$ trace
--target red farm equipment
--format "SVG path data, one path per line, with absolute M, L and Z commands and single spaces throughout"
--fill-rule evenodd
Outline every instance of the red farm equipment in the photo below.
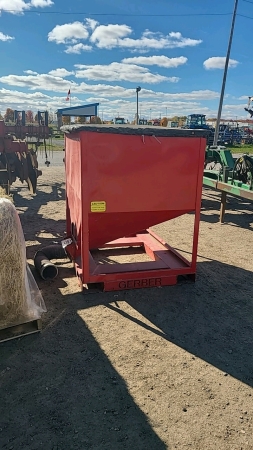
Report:
M 99 285 L 105 291 L 168 285 L 176 284 L 179 276 L 188 276 L 195 278 L 203 172 L 206 143 L 206 130 L 187 130 L 158 127 L 142 127 L 95 125 L 83 125 L 81 126 L 66 126 L 62 128 L 65 132 L 66 197 L 67 203 L 67 253 L 74 262 L 77 275 L 81 286 L 90 287 Z M 149 227 L 190 212 L 195 214 L 192 248 L 192 257 L 190 262 L 178 252 L 159 238 Z M 106 249 L 121 249 L 131 247 L 140 247 L 149 257 L 151 261 L 109 264 L 105 258 L 102 263 L 95 262 L 93 250 L 102 252 Z
M 15 124 L 5 124 L 4 121 L 0 121 L 0 184 L 9 195 L 11 185 L 19 178 L 22 182 L 26 181 L 31 192 L 36 193 L 37 179 L 42 173 L 38 168 L 37 154 L 37 150 L 41 140 L 45 141 L 50 135 L 50 130 L 48 126 L 48 116 L 47 112 L 38 112 L 38 124 L 25 124 L 25 111 L 14 111 Z M 29 144 L 35 144 L 35 150 L 27 148 Z M 27 142 L 27 138 L 35 138 L 35 142 Z

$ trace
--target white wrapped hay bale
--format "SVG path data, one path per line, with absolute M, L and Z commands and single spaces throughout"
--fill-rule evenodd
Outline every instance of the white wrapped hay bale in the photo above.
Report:
M 42 313 L 46 311 L 45 304 L 35 281 L 26 260 L 26 254 L 25 241 L 19 217 L 15 208 L 11 201 L 4 198 L 0 198 L 0 329 L 38 319 L 40 318 Z

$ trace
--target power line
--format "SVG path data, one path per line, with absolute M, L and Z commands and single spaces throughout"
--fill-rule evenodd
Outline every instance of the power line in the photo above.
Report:
M 243 0 L 244 2 L 251 3 L 253 4 L 253 2 L 248 0 Z
M 136 17 L 182 17 L 187 16 L 185 17 L 192 16 L 229 16 L 233 13 L 201 13 L 179 14 L 140 14 L 106 13 L 101 13 L 79 12 L 75 12 L 53 11 L 44 11 L 32 10 L 22 11 L 12 10 L 0 9 L 0 13 L 2 12 L 17 13 L 19 12 L 24 14 L 33 13 L 40 15 L 45 14 L 71 15 L 75 15 L 98 16 L 113 16 Z
M 253 20 L 253 17 L 248 16 L 240 14 L 237 14 L 238 16 L 246 18 Z M 252 3 L 253 3 L 253 2 L 252 1 Z

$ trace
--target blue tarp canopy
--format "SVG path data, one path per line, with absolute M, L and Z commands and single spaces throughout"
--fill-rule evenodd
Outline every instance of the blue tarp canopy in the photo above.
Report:
M 56 112 L 57 116 L 85 116 L 83 117 L 97 116 L 97 111 L 99 103 L 93 103 L 95 104 L 79 105 L 81 106 L 70 107 L 59 109 Z

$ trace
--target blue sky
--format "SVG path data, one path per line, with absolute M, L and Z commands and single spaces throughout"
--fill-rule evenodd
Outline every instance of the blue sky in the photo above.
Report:
M 210 117 L 216 117 L 233 9 L 234 0 L 211 1 L 169 0 L 94 0 L 90 2 L 58 0 L 0 0 L 0 112 L 4 113 L 7 107 L 22 109 L 42 110 L 47 109 L 51 111 L 69 105 L 66 101 L 67 91 L 71 89 L 71 105 L 99 102 L 99 113 L 106 120 L 118 115 L 133 120 L 136 108 L 136 86 L 141 86 L 142 90 L 139 95 L 141 116 L 146 118 L 163 116 L 186 115 L 192 113 L 202 113 Z M 244 110 L 248 96 L 253 96 L 252 69 L 252 46 L 253 2 L 239 0 L 235 29 L 222 116 L 226 118 L 248 118 Z

